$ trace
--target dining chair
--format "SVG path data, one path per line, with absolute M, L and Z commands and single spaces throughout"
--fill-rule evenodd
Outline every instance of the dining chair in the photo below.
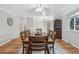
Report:
M 47 45 L 48 40 L 48 36 L 42 36 L 38 37 L 40 36 L 34 37 L 36 36 L 30 36 L 29 39 L 30 43 L 29 41 L 29 52 L 32 53 L 32 51 L 45 51 L 45 54 L 48 53 L 48 43 Z
M 30 29 L 25 31 L 28 33 L 26 34 L 30 35 L 31 33 Z
M 28 42 L 23 40 L 27 39 L 28 35 L 27 35 L 26 31 L 22 31 L 20 34 L 22 40 L 23 48 L 23 55 L 24 53 L 25 47 L 27 52 L 28 45 Z
M 56 37 L 55 39 L 56 33 L 57 32 L 52 31 L 52 34 L 50 36 L 51 39 L 53 40 L 52 45 L 50 48 L 50 49 L 53 48 L 53 55 L 54 53 L 54 47 L 55 41 Z

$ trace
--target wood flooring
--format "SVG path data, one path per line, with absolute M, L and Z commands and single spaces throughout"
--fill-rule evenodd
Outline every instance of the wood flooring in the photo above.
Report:
M 22 45 L 21 38 L 19 37 L 9 42 L 8 43 L 1 46 L 0 47 L 0 54 L 15 54 L 22 53 Z M 66 43 L 64 40 L 56 39 L 55 44 L 61 48 L 63 49 L 63 54 L 79 54 L 79 49 L 73 46 L 69 43 Z
M 59 47 L 63 49 L 63 53 L 66 54 L 79 54 L 79 49 L 73 46 L 69 43 L 67 43 L 63 40 L 58 39 L 57 38 L 56 43 Z

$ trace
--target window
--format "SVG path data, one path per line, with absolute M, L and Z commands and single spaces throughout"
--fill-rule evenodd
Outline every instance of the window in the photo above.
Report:
M 70 30 L 75 31 L 79 31 L 79 16 L 78 15 L 76 16 L 70 17 L 70 22 L 69 27 L 70 25 Z
M 74 30 L 74 18 L 71 18 L 70 23 L 70 29 L 73 30 Z
M 78 30 L 79 30 L 79 16 L 76 16 L 75 19 L 76 20 L 75 23 L 75 29 Z

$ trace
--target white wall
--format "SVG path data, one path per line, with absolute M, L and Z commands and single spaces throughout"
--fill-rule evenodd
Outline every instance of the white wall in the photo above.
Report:
M 30 16 L 26 18 L 27 22 L 27 29 L 30 29 L 32 33 L 33 32 L 36 32 L 36 29 L 43 29 L 43 32 L 47 32 L 47 25 L 48 21 L 50 24 L 50 28 L 49 29 L 53 30 L 53 17 L 47 16 L 46 17 L 48 18 L 46 18 L 42 16 Z
M 20 29 L 21 29 L 20 26 L 20 18 L 12 15 L 2 10 L 0 10 L 0 44 L 9 40 L 14 39 L 17 37 L 19 37 Z M 9 17 L 12 17 L 13 19 L 13 25 L 12 26 L 8 26 L 7 21 L 8 16 Z
M 21 21 L 21 31 L 23 31 L 27 29 L 27 22 L 26 18 L 23 18 L 22 16 Z
M 34 17 L 33 22 L 33 27 L 35 33 L 36 31 L 36 29 L 43 29 L 43 22 L 41 17 Z
M 67 24 L 68 25 L 67 23 L 68 17 L 67 15 L 63 15 L 62 20 L 62 38 L 67 42 L 69 42 L 76 47 L 78 47 L 79 49 L 79 32 L 76 32 L 70 31 L 66 28 L 68 28 Z M 79 14 L 78 13 L 78 15 L 79 15 Z
M 27 26 L 26 27 L 27 30 L 31 30 L 31 32 L 36 32 L 37 27 L 39 29 L 43 29 L 43 24 L 42 19 L 43 18 L 39 17 L 30 16 L 26 18 L 27 21 L 26 22 Z
M 25 29 L 30 30 L 31 30 L 32 33 L 33 31 L 33 17 L 26 17 L 27 23 L 26 21 L 27 25 L 26 27 L 28 27 Z

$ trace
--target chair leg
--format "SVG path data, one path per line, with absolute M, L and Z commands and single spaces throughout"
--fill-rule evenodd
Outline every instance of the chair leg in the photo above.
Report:
M 24 46 L 23 48 L 23 55 L 24 53 Z
M 48 46 L 46 48 L 48 54 L 50 54 L 50 52 Z
M 45 45 L 45 50 L 44 48 L 45 51 L 45 55 L 47 52 L 47 45 Z
M 46 55 L 46 51 L 47 51 L 45 47 L 45 53 Z
M 32 54 L 32 50 L 30 48 L 29 50 L 29 54 Z
M 32 54 L 32 48 L 30 51 L 30 54 Z
M 28 49 L 28 54 L 32 54 L 32 50 L 29 46 Z
M 26 49 L 26 55 L 27 53 L 27 47 Z
M 29 54 L 29 46 L 27 49 L 27 54 Z
M 54 43 L 50 48 L 50 50 L 53 49 L 52 51 L 54 55 Z
M 54 44 L 53 46 L 53 55 L 54 53 Z

